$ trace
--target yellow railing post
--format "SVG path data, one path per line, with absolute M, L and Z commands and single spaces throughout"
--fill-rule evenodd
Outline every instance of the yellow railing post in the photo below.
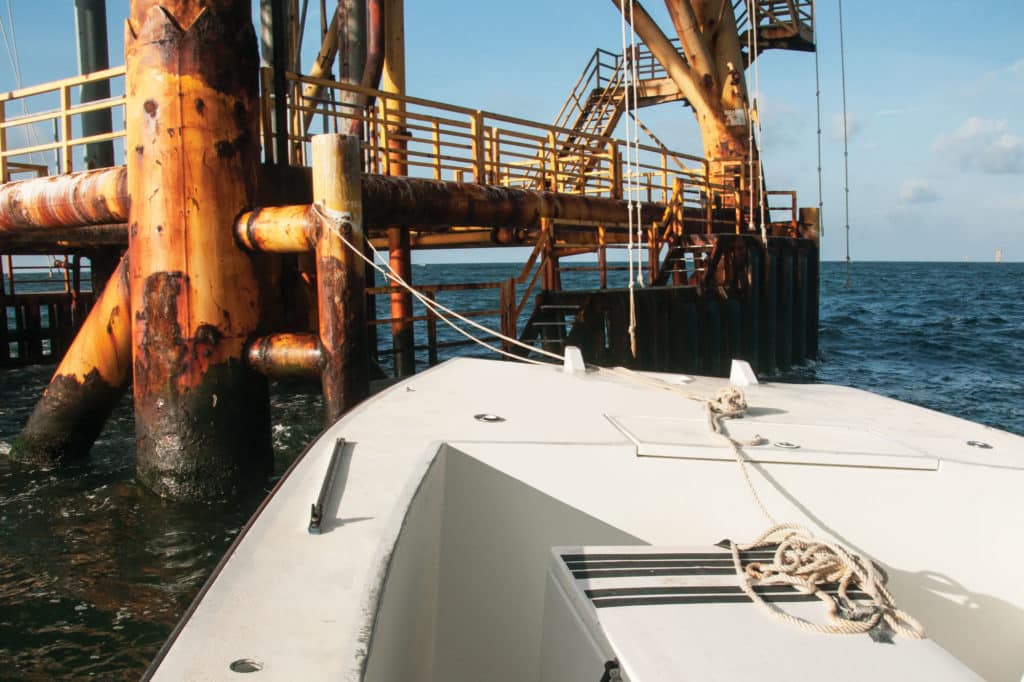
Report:
M 303 112 L 297 108 L 305 104 L 300 83 L 294 81 L 291 90 L 291 99 L 293 103 L 292 115 L 288 117 L 288 129 L 286 133 L 291 141 L 291 148 L 292 164 L 304 166 L 306 157 L 305 150 L 305 144 L 302 138 L 306 135 L 303 126 Z
M 610 182 L 611 186 L 610 191 L 612 198 L 618 199 L 622 199 L 623 195 L 623 186 L 621 152 L 618 141 L 612 139 L 609 143 L 609 159 Z
M 495 126 L 490 126 L 490 138 L 489 143 L 490 151 L 490 165 L 491 167 L 490 180 L 493 184 L 501 184 L 500 146 L 499 135 L 499 129 Z
M 553 130 L 548 132 L 548 139 L 550 148 L 549 165 L 549 169 L 551 176 L 549 186 L 544 189 L 557 192 L 560 186 L 558 153 L 557 138 Z
M 271 98 L 273 90 L 272 83 L 273 76 L 271 67 L 260 68 L 261 91 L 263 95 L 260 100 L 260 119 L 262 130 L 264 159 L 265 163 L 272 163 L 276 161 L 274 154 L 274 133 L 271 114 Z
M 62 173 L 70 173 L 73 167 L 71 155 L 71 122 L 69 112 L 71 106 L 70 99 L 70 85 L 63 85 L 60 91 L 60 136 L 62 155 L 62 160 L 61 167 Z
M 471 116 L 471 127 L 473 170 L 474 182 L 481 184 L 486 183 L 486 169 L 485 156 L 486 152 L 485 139 L 485 132 L 483 120 L 483 113 L 478 110 Z
M 378 107 L 380 114 L 378 121 L 378 128 L 380 144 L 379 156 L 383 162 L 381 172 L 385 175 L 391 175 L 391 157 L 388 153 L 390 132 L 389 118 L 388 114 L 389 106 L 388 107 L 389 100 L 383 97 L 378 99 Z
M 440 124 L 436 119 L 432 125 L 432 136 L 434 156 L 434 178 L 441 181 L 442 175 L 441 148 L 440 137 Z
M 663 203 L 669 203 L 670 199 L 670 190 L 668 184 L 668 174 L 667 170 L 668 160 L 666 152 L 662 150 L 661 155 L 662 193 Z

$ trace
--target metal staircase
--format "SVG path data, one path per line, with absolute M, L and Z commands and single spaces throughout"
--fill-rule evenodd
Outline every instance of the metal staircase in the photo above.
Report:
M 556 117 L 554 126 L 567 132 L 557 134 L 555 142 L 559 164 L 564 174 L 574 186 L 562 188 L 562 191 L 580 191 L 586 181 L 586 177 L 606 151 L 605 139 L 610 137 L 624 114 L 626 69 L 631 66 L 630 61 L 622 56 L 599 48 L 595 51 Z M 667 102 L 684 100 L 682 95 L 659 63 L 644 46 L 636 54 L 636 66 L 638 81 L 638 106 L 643 107 Z M 679 50 L 678 41 L 673 42 Z
M 747 51 L 751 26 L 757 27 L 757 50 L 758 54 L 768 49 L 782 49 L 798 51 L 814 51 L 814 11 L 813 0 L 753 0 L 755 15 L 753 22 L 750 17 L 748 0 L 733 0 L 733 7 L 737 28 L 748 64 L 753 60 Z
M 579 314 L 586 302 L 588 294 L 582 291 L 542 291 L 536 297 L 533 311 L 523 328 L 519 341 L 533 345 L 539 344 L 546 350 L 557 353 L 564 352 L 566 341 Z
M 572 192 L 584 191 L 588 173 L 595 168 L 606 151 L 604 139 L 610 137 L 624 114 L 626 70 L 632 66 L 630 58 L 598 48 L 593 54 L 556 117 L 554 125 L 563 131 L 557 134 L 553 143 L 559 169 L 558 186 L 549 189 Z M 734 15 L 747 63 L 757 56 L 746 54 L 750 31 L 757 30 L 757 53 L 770 49 L 783 49 L 801 51 L 814 51 L 814 13 L 813 0 L 753 0 L 754 18 L 749 15 L 750 0 L 733 0 Z M 671 101 L 684 101 L 683 96 L 662 67 L 645 46 L 640 46 L 635 56 L 638 86 L 638 107 L 644 107 Z M 547 179 L 542 172 L 537 173 L 536 186 L 541 187 Z M 685 55 L 677 39 L 671 42 L 685 59 Z

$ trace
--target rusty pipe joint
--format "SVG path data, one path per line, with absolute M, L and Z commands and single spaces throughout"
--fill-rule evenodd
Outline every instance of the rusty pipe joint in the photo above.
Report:
M 524 244 L 529 239 L 529 230 L 525 228 L 505 227 L 496 227 L 491 229 L 490 240 L 493 244 L 501 245 L 518 244 Z
M 246 345 L 244 356 L 247 366 L 269 378 L 282 379 L 300 379 L 314 381 L 319 380 L 323 365 L 322 347 L 319 340 L 315 334 L 303 333 L 279 333 L 252 339 Z
M 260 208 L 242 213 L 236 221 L 234 231 L 236 240 L 243 249 L 254 252 L 277 253 L 305 253 L 313 250 L 318 238 L 321 221 L 311 205 L 292 205 Z

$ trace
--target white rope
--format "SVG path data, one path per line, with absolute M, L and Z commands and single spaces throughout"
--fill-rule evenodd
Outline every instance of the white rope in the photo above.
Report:
M 762 242 L 767 246 L 767 233 L 764 194 L 763 172 L 758 172 L 755 184 L 755 171 L 762 168 L 761 142 L 763 133 L 759 108 L 760 94 L 759 64 L 758 55 L 759 48 L 757 27 L 759 20 L 756 0 L 747 0 L 749 29 L 748 34 L 748 50 L 749 60 L 754 72 L 754 87 L 752 101 L 749 107 L 748 123 L 749 127 L 750 189 L 750 227 L 752 231 L 755 208 L 755 196 L 757 201 Z
M 628 226 L 627 233 L 628 237 L 627 246 L 629 305 L 629 324 L 627 330 L 630 340 L 632 355 L 636 358 L 636 340 L 635 331 L 636 323 L 634 290 L 633 225 L 631 160 L 631 117 L 626 118 L 626 171 L 624 175 L 625 185 L 624 190 L 628 203 L 627 212 Z M 624 75 L 623 80 L 626 112 L 630 112 L 628 91 L 630 71 L 627 67 L 628 44 L 626 34 L 626 0 L 620 0 L 620 22 L 622 53 Z
M 868 632 L 883 622 L 898 634 L 917 639 L 924 638 L 924 629 L 916 619 L 896 607 L 893 596 L 886 586 L 887 576 L 874 562 L 837 542 L 818 539 L 811 531 L 799 525 L 779 523 L 769 511 L 749 475 L 744 447 L 764 444 L 766 440 L 757 435 L 747 442 L 730 437 L 723 420 L 743 417 L 747 408 L 746 397 L 739 388 L 728 385 L 711 398 L 694 395 L 673 384 L 622 368 L 613 368 L 610 372 L 640 383 L 679 393 L 704 404 L 710 431 L 729 445 L 755 505 L 772 526 L 760 536 L 748 544 L 729 543 L 740 588 L 760 608 L 775 618 L 806 631 L 828 634 L 855 634 Z M 829 623 L 821 624 L 791 615 L 767 603 L 755 588 L 769 585 L 789 585 L 804 594 L 813 594 L 826 604 Z M 772 561 L 742 563 L 741 552 L 777 545 Z M 821 588 L 827 585 L 837 585 L 835 597 Z M 867 598 L 849 596 L 854 589 L 862 592 Z
M 640 97 L 638 84 L 640 80 L 639 62 L 640 47 L 637 41 L 637 33 L 633 28 L 633 0 L 630 0 L 630 89 L 633 97 L 632 106 L 627 106 L 627 111 L 633 121 L 633 167 L 629 170 L 634 179 L 632 183 L 633 195 L 632 210 L 636 212 L 634 218 L 631 222 L 636 226 L 637 234 L 637 283 L 642 289 L 644 285 L 643 266 L 643 224 L 641 220 L 640 201 L 639 197 L 640 191 Z M 632 354 L 636 358 L 636 348 Z
M 562 362 L 563 357 L 555 353 L 535 347 L 503 334 L 466 317 L 431 299 L 406 282 L 388 263 L 384 262 L 377 250 L 367 238 L 366 242 L 373 254 L 373 259 L 369 258 L 345 236 L 343 226 L 347 221 L 347 214 L 329 209 L 314 202 L 312 209 L 317 215 L 342 242 L 349 249 L 383 276 L 386 280 L 394 283 L 406 290 L 443 322 L 468 339 L 485 348 L 508 358 L 537 365 L 550 365 L 550 363 L 518 355 L 492 345 L 470 333 L 453 322 L 449 317 L 454 318 L 485 333 L 508 343 L 553 359 Z
M 840 46 L 843 114 L 842 120 L 843 124 L 844 160 L 844 192 L 846 245 L 845 249 L 846 271 L 846 288 L 851 288 L 850 273 L 850 235 L 849 212 L 849 176 L 848 153 L 848 117 L 846 93 L 845 62 L 844 26 L 842 8 L 842 0 L 838 0 L 838 9 Z
M 817 27 L 816 4 L 812 2 L 811 6 L 812 28 L 812 39 L 814 44 L 815 64 L 815 83 L 817 126 L 817 163 L 818 199 L 818 222 L 819 236 L 824 236 L 823 206 L 822 128 L 821 119 L 821 96 L 820 71 Z
M 624 76 L 623 81 L 624 108 L 626 113 L 626 166 L 624 191 L 627 199 L 628 229 L 627 257 L 628 263 L 629 317 L 628 333 L 630 340 L 631 355 L 635 358 L 637 354 L 635 283 L 643 287 L 641 205 L 634 197 L 639 190 L 639 134 L 638 95 L 637 36 L 633 28 L 634 14 L 634 0 L 629 0 L 627 21 L 626 0 L 620 0 L 620 22 Z M 630 39 L 627 43 L 626 26 L 628 22 Z
M 747 544 L 731 543 L 732 558 L 741 588 L 754 603 L 774 617 L 806 631 L 828 634 L 855 634 L 867 632 L 883 621 L 896 633 L 915 639 L 924 638 L 923 626 L 910 615 L 896 607 L 893 596 L 885 586 L 886 578 L 870 560 L 838 543 L 818 539 L 811 531 L 799 525 L 778 523 L 768 510 L 749 476 L 743 446 L 764 444 L 760 436 L 745 442 L 732 438 L 724 427 L 723 420 L 744 416 L 747 406 L 745 397 L 740 389 L 730 386 L 721 390 L 714 398 L 703 400 L 712 432 L 729 444 L 755 504 L 772 526 L 758 538 Z M 821 624 L 791 615 L 765 602 L 755 587 L 768 585 L 790 585 L 805 594 L 814 594 L 828 606 L 828 624 Z M 743 567 L 740 552 L 778 544 L 772 563 L 752 562 Z M 852 587 L 858 589 L 868 596 L 868 604 L 857 603 L 848 593 Z M 822 589 L 824 584 L 838 584 L 837 594 L 833 596 Z
M 748 104 L 747 120 L 748 130 L 748 175 L 751 185 L 748 197 L 748 231 L 753 232 L 755 228 L 754 221 L 754 196 L 753 187 L 754 165 L 755 161 L 754 156 L 755 143 L 754 132 L 754 112 L 752 104 Z M 747 50 L 749 63 L 753 64 L 756 59 L 756 55 L 752 36 L 756 33 L 757 23 L 755 0 L 747 0 L 747 11 L 749 27 L 747 33 Z

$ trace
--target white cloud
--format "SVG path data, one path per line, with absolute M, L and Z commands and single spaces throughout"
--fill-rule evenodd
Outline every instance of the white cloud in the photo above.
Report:
M 907 180 L 901 184 L 899 191 L 899 197 L 900 203 L 905 205 L 933 203 L 940 200 L 940 196 L 931 188 L 930 183 L 926 180 Z
M 1006 120 L 970 117 L 955 131 L 947 135 L 940 135 L 932 146 L 935 152 L 956 162 L 963 171 L 977 171 L 993 174 L 1017 174 L 1024 173 L 1024 139 L 1010 130 Z
M 849 111 L 846 116 L 846 133 L 848 137 L 852 137 L 861 130 L 863 126 L 859 116 Z M 833 138 L 839 140 L 843 139 L 843 118 L 843 114 L 834 114 L 832 118 L 832 129 L 831 134 Z
M 877 118 L 902 117 L 911 114 L 916 113 L 920 110 L 915 107 L 911 108 L 883 109 L 875 112 L 874 115 Z M 841 122 L 838 126 L 841 132 Z

